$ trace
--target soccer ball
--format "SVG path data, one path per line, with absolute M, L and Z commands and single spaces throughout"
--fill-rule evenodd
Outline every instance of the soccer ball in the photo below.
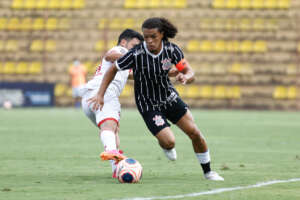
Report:
M 117 177 L 120 183 L 137 183 L 142 177 L 142 167 L 140 163 L 136 160 L 131 158 L 126 158 L 118 163 L 116 171 Z

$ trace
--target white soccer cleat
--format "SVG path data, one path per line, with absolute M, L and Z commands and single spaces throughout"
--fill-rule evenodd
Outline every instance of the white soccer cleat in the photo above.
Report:
M 166 156 L 169 160 L 174 161 L 177 159 L 177 154 L 175 148 L 173 148 L 169 150 L 165 149 L 163 149 L 164 152 Z
M 224 178 L 220 176 L 217 172 L 213 171 L 212 171 L 205 173 L 204 176 L 207 180 L 218 181 L 224 181 Z

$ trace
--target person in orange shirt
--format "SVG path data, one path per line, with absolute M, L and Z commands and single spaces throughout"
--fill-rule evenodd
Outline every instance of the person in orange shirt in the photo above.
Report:
M 74 104 L 76 108 L 81 106 L 81 101 L 80 96 L 81 98 L 80 91 L 80 90 L 82 87 L 86 82 L 86 77 L 87 71 L 84 65 L 81 64 L 77 59 L 69 69 L 69 72 L 71 80 L 72 91 L 72 95 L 75 100 Z

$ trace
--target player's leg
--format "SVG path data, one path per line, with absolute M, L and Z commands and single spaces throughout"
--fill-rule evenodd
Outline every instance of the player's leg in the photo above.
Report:
M 224 179 L 215 172 L 211 170 L 210 163 L 210 156 L 206 141 L 204 137 L 200 131 L 195 123 L 192 115 L 190 111 L 188 109 L 185 114 L 176 124 L 182 131 L 188 135 L 192 142 L 195 154 L 199 162 L 202 167 L 205 178 L 211 180 L 219 181 L 223 181 Z
M 168 159 L 172 160 L 172 161 L 176 160 L 177 156 L 175 149 L 175 138 L 173 133 L 169 126 L 170 126 L 163 113 L 159 111 L 150 111 L 146 112 L 140 112 L 149 130 L 157 139 L 159 144 L 163 150 Z

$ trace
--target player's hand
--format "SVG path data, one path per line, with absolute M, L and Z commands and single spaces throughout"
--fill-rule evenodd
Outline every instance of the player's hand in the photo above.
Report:
M 96 96 L 89 99 L 87 101 L 89 105 L 93 105 L 92 109 L 95 111 L 99 109 L 102 110 L 102 108 L 104 104 L 104 98 L 98 94 Z
M 176 76 L 176 80 L 181 83 L 184 84 L 186 84 L 187 80 L 186 76 L 182 73 L 180 73 Z

